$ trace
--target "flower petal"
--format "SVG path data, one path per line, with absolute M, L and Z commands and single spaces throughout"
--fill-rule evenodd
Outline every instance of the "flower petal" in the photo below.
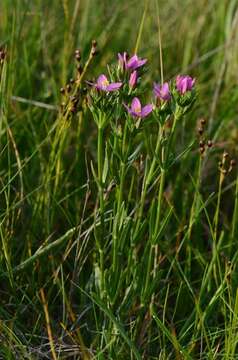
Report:
M 140 61 L 139 59 L 135 68 L 138 68 L 143 66 L 147 61 L 147 59 L 141 59 Z
M 126 65 L 127 70 L 128 69 L 133 69 L 134 71 L 136 64 L 137 66 L 138 59 L 137 55 L 133 55 L 128 61 Z
M 106 86 L 107 87 L 109 83 L 107 77 L 103 74 L 101 74 L 98 78 L 97 80 L 96 87 L 101 90 L 106 90 Z
M 144 106 L 141 111 L 141 117 L 143 118 L 147 116 L 151 113 L 153 109 L 153 105 L 152 104 L 148 104 Z
M 131 110 L 136 113 L 137 113 L 137 114 L 141 112 L 141 105 L 140 100 L 136 97 L 134 98 L 133 99 L 131 105 Z
M 122 85 L 122 82 L 115 82 L 117 83 L 112 83 L 108 85 L 107 84 L 106 91 L 115 91 L 119 89 Z

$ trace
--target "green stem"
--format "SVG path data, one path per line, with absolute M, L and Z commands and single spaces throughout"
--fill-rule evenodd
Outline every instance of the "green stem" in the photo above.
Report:
M 122 157 L 123 159 L 120 171 L 120 184 L 118 198 L 117 211 L 120 211 L 121 206 L 123 197 L 123 191 L 125 179 L 126 166 L 127 156 L 126 144 L 127 138 L 127 124 L 125 124 L 125 126 L 123 134 L 122 153 Z
M 232 225 L 232 229 L 231 236 L 232 240 L 235 238 L 237 226 L 236 223 L 237 225 L 238 213 L 238 176 L 236 182 L 235 200 L 234 210 L 233 214 Z
M 153 158 L 148 174 L 144 180 L 142 188 L 142 191 L 140 205 L 138 212 L 137 221 L 135 231 L 135 235 L 138 232 L 140 223 L 142 218 L 145 201 L 146 196 L 148 188 L 149 184 L 150 186 L 151 181 L 155 168 L 157 161 L 157 157 L 159 150 L 161 142 L 162 136 L 163 131 L 160 131 L 157 139 L 155 151 Z
M 157 264 L 158 247 L 159 246 L 154 244 L 156 239 L 160 223 L 161 213 L 163 192 L 165 180 L 165 173 L 164 169 L 161 169 L 161 173 L 159 190 L 158 197 L 157 214 L 155 226 L 154 231 L 152 235 L 150 249 L 148 259 L 148 263 L 146 275 L 144 296 L 145 295 L 146 296 L 150 280 L 150 275 L 152 266 L 153 256 L 153 251 L 155 254 L 154 259 L 154 263 L 153 276 L 155 276 L 155 272 Z
M 120 172 L 120 184 L 118 192 L 118 197 L 117 206 L 116 208 L 117 212 L 114 219 L 113 240 L 113 271 L 116 271 L 118 260 L 117 262 L 118 256 L 117 257 L 118 242 L 119 233 L 118 228 L 118 222 L 121 212 L 121 207 L 123 200 L 123 192 L 125 180 L 127 156 L 128 156 L 127 151 L 127 136 L 128 128 L 127 123 L 126 123 L 124 128 L 121 153 L 122 154 L 122 158 Z
M 222 187 L 223 182 L 224 178 L 224 175 L 221 171 L 219 181 L 219 186 L 217 202 L 215 215 L 214 220 L 214 245 L 216 246 L 217 235 L 218 231 L 219 215 L 221 199 Z
M 101 290 L 103 294 L 104 292 L 104 254 L 103 250 L 104 238 L 104 193 L 103 195 L 104 186 L 102 177 L 103 171 L 103 129 L 100 127 L 98 127 L 98 153 L 97 151 L 98 159 L 98 170 L 99 192 L 100 214 L 101 223 L 100 234 L 99 249 L 100 273 L 100 280 Z
M 165 171 L 167 163 L 169 157 L 169 153 L 172 143 L 173 137 L 175 132 L 176 124 L 180 116 L 175 116 L 172 128 L 166 149 L 162 147 L 161 158 L 162 165 L 161 170 L 160 183 L 159 188 L 157 208 L 157 213 L 154 230 L 152 234 L 149 254 L 145 285 L 145 290 L 144 294 L 146 295 L 147 290 L 149 285 L 151 271 L 153 258 L 153 251 L 154 253 L 153 278 L 155 278 L 157 265 L 158 251 L 159 251 L 158 246 L 155 242 L 157 240 L 157 236 L 161 220 L 161 213 L 163 197 L 164 188 L 165 180 L 165 176 L 166 172 Z M 160 137 L 160 141 L 162 139 L 164 130 L 162 126 Z M 154 293 L 152 294 L 151 305 L 153 304 Z

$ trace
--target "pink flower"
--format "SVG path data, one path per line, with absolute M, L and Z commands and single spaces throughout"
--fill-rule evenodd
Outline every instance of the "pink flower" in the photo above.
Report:
M 140 100 L 136 97 L 132 99 L 131 107 L 129 107 L 126 105 L 124 105 L 126 108 L 129 114 L 133 116 L 133 117 L 144 118 L 149 115 L 152 111 L 153 110 L 153 106 L 152 104 L 148 104 L 143 107 L 142 108 Z
M 136 54 L 134 55 L 127 61 L 127 57 L 128 57 L 126 52 L 122 53 L 124 54 L 120 54 L 119 52 L 118 56 L 119 64 L 120 68 L 133 71 L 138 68 L 143 66 L 147 61 L 147 59 L 140 59 Z
M 195 79 L 187 75 L 178 75 L 176 78 L 176 85 L 178 92 L 182 95 L 184 95 L 186 92 L 191 91 L 194 86 L 195 82 Z
M 135 69 L 131 74 L 129 80 L 129 86 L 131 89 L 135 87 L 137 83 L 137 75 L 138 77 L 137 72 Z
M 89 84 L 95 87 L 96 89 L 109 92 L 115 91 L 119 89 L 122 85 L 122 82 L 118 82 L 110 83 L 109 82 L 107 78 L 104 74 L 103 74 L 99 76 L 96 82 L 97 83 L 86 82 Z
M 154 93 L 155 97 L 161 99 L 159 100 L 168 101 L 171 99 L 170 89 L 169 91 L 169 86 L 168 82 L 163 83 L 162 85 L 154 83 Z

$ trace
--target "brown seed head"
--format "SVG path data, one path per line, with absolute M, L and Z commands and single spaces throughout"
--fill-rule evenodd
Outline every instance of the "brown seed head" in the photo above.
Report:
M 80 54 L 76 54 L 75 57 L 75 58 L 79 63 L 81 59 L 81 55 Z
M 96 48 L 93 47 L 91 52 L 92 56 L 96 56 L 99 52 Z
M 93 48 L 97 47 L 97 41 L 96 40 L 92 40 L 92 47 L 95 47 Z
M 201 126 L 199 129 L 198 127 L 198 132 L 200 136 L 203 134 L 204 130 Z
M 77 71 L 80 75 L 81 74 L 83 69 L 81 65 L 78 65 L 77 67 Z
M 6 57 L 6 50 L 2 48 L 0 48 L 0 61 L 4 61 Z

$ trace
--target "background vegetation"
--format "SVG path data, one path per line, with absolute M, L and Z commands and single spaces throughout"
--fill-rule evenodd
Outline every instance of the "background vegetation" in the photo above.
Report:
M 237 158 L 238 126 L 238 0 L 161 0 L 155 1 L 109 0 L 0 0 L 0 46 L 7 50 L 7 56 L 0 68 L 0 205 L 0 358 L 5 359 L 219 359 L 237 359 L 238 294 L 237 289 L 238 182 L 235 168 L 226 176 L 219 189 L 220 172 L 217 165 L 226 150 L 230 158 Z M 143 81 L 149 90 L 154 80 L 160 81 L 161 67 L 159 48 L 159 24 L 161 31 L 164 79 L 170 79 L 179 73 L 188 73 L 197 79 L 198 98 L 193 110 L 181 124 L 174 140 L 174 152 L 179 154 L 192 143 L 191 147 L 167 174 L 161 204 L 160 236 L 158 242 L 158 272 L 146 279 L 150 251 L 147 243 L 155 199 L 160 181 L 157 173 L 146 197 L 145 207 L 141 219 L 135 218 L 135 209 L 139 200 L 145 160 L 150 158 L 145 138 L 137 139 L 143 148 L 141 157 L 136 159 L 134 173 L 122 190 L 126 210 L 115 212 L 116 192 L 107 189 L 105 217 L 108 224 L 104 247 L 107 295 L 99 287 L 100 261 L 95 239 L 97 225 L 98 194 L 90 163 L 97 165 L 97 129 L 90 113 L 86 111 L 79 113 L 66 122 L 59 121 L 58 108 L 63 100 L 60 90 L 75 74 L 74 50 L 81 48 L 83 63 L 88 58 L 92 39 L 97 39 L 99 52 L 89 66 L 87 78 L 90 79 L 105 71 L 108 63 L 117 61 L 117 53 L 125 50 L 132 53 L 137 45 L 139 55 L 149 59 L 148 69 Z M 200 117 L 206 119 L 205 134 L 214 143 L 200 163 L 198 128 Z M 111 236 L 116 213 L 120 222 L 117 272 L 112 263 Z M 151 128 L 151 142 L 157 136 L 156 129 Z M 133 177 L 135 183 L 133 193 L 129 192 Z

